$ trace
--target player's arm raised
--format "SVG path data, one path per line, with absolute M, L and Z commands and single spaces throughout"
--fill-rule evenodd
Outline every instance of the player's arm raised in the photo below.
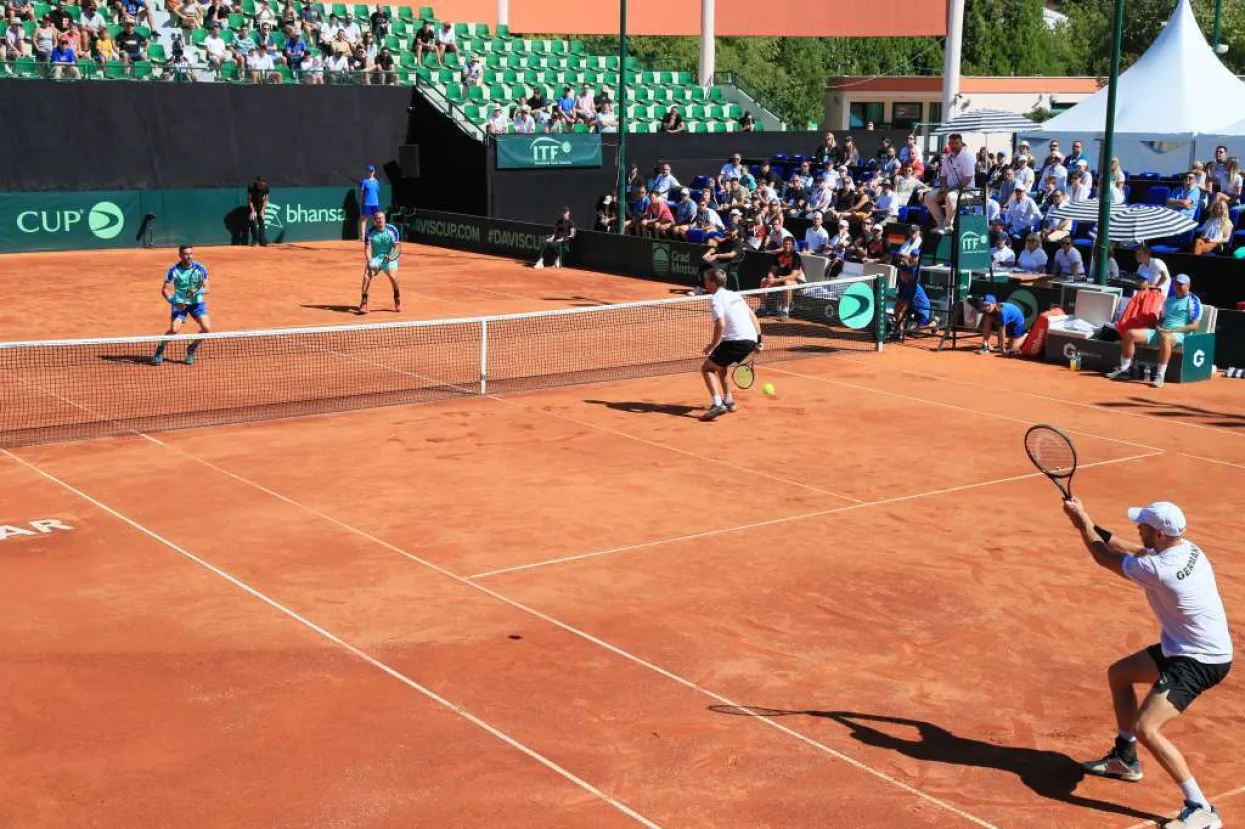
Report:
M 1134 545 L 1117 538 L 1106 530 L 1099 530 L 1079 499 L 1072 498 L 1064 501 L 1064 510 L 1073 525 L 1081 534 L 1083 542 L 1098 565 L 1122 577 L 1127 578 L 1123 571 L 1123 562 L 1127 556 L 1144 550 L 1140 545 Z

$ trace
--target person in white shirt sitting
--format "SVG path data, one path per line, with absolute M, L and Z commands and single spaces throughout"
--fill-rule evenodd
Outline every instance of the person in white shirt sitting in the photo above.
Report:
M 510 123 L 510 119 L 507 118 L 500 105 L 494 104 L 492 114 L 487 124 L 488 133 L 495 135 L 503 135 L 509 133 Z
M 1047 161 L 1038 179 L 1044 182 L 1048 176 L 1054 176 L 1058 189 L 1066 190 L 1069 173 L 1068 169 L 1062 164 L 1062 157 L 1056 153 L 1048 157 Z
M 1055 216 L 1054 211 L 1064 204 L 1066 200 L 1062 192 L 1056 191 L 1045 216 L 1042 220 L 1040 234 L 1044 241 L 1057 242 L 1069 237 L 1072 229 L 1072 220 Z
M 452 25 L 449 21 L 445 21 L 440 29 L 437 30 L 434 37 L 434 45 L 438 61 L 444 65 L 444 57 L 446 53 L 451 53 L 458 54 L 458 48 L 456 42 L 456 35 Z
M 347 82 L 346 78 L 350 72 L 351 60 L 349 53 L 334 51 L 325 62 L 325 67 L 329 75 L 331 82 Z
M 874 221 L 884 223 L 896 219 L 898 215 L 900 205 L 892 190 L 891 182 L 884 180 L 879 184 L 880 190 L 875 202 L 873 216 Z
M 1016 187 L 1028 191 L 1032 190 L 1035 180 L 1035 174 L 1030 164 L 1030 159 L 1024 156 L 1018 156 L 1016 160 L 1016 166 L 1014 169 L 1014 176 Z
M 1085 278 L 1084 263 L 1080 252 L 1073 244 L 1073 240 L 1069 237 L 1063 237 L 1059 249 L 1055 254 L 1052 272 L 1054 279 L 1062 278 L 1066 281 L 1079 281 Z
M 807 200 L 807 215 L 819 215 L 827 211 L 831 208 L 833 200 L 833 195 L 825 184 L 824 180 L 819 179 L 815 185 Z
M 483 65 L 478 56 L 472 55 L 469 61 L 463 65 L 460 75 L 463 97 L 467 98 L 472 87 L 483 87 Z
M 261 42 L 248 58 L 248 67 L 251 71 L 252 77 L 252 83 L 257 84 L 268 82 L 280 84 L 282 79 L 279 73 L 275 72 L 275 65 L 273 57 L 268 51 L 266 44 Z
M 323 85 L 325 67 L 324 62 L 316 50 L 310 50 L 308 55 L 302 65 L 302 70 L 303 82 L 310 85 Z
M 995 268 L 1009 268 L 1014 267 L 1016 260 L 1016 256 L 1011 247 L 1010 240 L 1006 233 L 999 232 L 996 237 L 995 243 L 991 251 L 992 261 Z
M 1004 214 L 1005 224 L 1010 234 L 1016 238 L 1023 238 L 1028 235 L 1030 231 L 1039 226 L 1043 217 L 1036 203 L 1024 189 L 1018 187 L 1013 193 Z
M 967 150 L 959 133 L 948 136 L 948 150 L 940 166 L 937 187 L 929 192 L 925 197 L 924 202 L 934 222 L 934 233 L 946 233 L 952 228 L 960 194 L 963 189 L 973 186 L 975 175 L 975 165 L 973 155 Z
M 1082 158 L 1077 161 L 1075 166 L 1069 170 L 1071 175 L 1071 172 L 1079 171 L 1081 176 L 1081 182 L 1087 187 L 1092 189 L 1093 185 L 1093 176 L 1089 168 L 1089 163 L 1087 159 Z
M 837 233 L 831 237 L 828 246 L 831 255 L 840 258 L 846 255 L 847 250 L 851 247 L 853 240 L 850 230 L 849 222 L 845 219 L 839 219 L 837 227 Z
M 220 23 L 214 22 L 211 26 L 208 36 L 203 40 L 202 44 L 206 54 L 208 65 L 212 68 L 219 70 L 223 62 L 228 58 L 228 45 L 220 35 Z
M 811 214 L 812 223 L 806 230 L 804 241 L 808 253 L 823 255 L 829 253 L 830 243 L 830 235 L 823 225 L 823 215 L 819 211 Z
M 735 153 L 730 160 L 721 167 L 720 174 L 724 180 L 741 179 L 746 169 L 742 162 L 742 157 L 740 153 Z
M 618 129 L 618 119 L 613 110 L 613 103 L 606 101 L 597 112 L 595 116 L 594 126 L 597 132 L 602 133 L 616 133 Z
M 1171 276 L 1167 266 L 1163 260 L 1153 257 L 1149 247 L 1142 243 L 1134 250 L 1137 266 L 1136 276 L 1140 281 L 1139 289 L 1145 288 L 1160 291 L 1166 300 L 1171 290 Z
M 1045 274 L 1048 263 L 1048 257 L 1041 245 L 1041 237 L 1036 233 L 1031 233 L 1026 237 L 1024 249 L 1016 256 L 1016 266 L 1017 270 L 1026 274 Z
M 1074 203 L 1088 201 L 1090 197 L 1090 185 L 1083 179 L 1085 178 L 1079 170 L 1072 172 L 1069 178 L 1067 190 L 1069 202 Z
M 1197 238 L 1194 240 L 1193 255 L 1204 255 L 1218 252 L 1232 240 L 1233 226 L 1230 218 L 1228 204 L 1225 200 L 1217 199 L 1212 202 L 1207 219 L 1199 229 Z
M 536 130 L 536 123 L 531 114 L 530 109 L 527 105 L 522 105 L 516 111 L 513 121 L 513 131 L 517 134 L 534 134 Z

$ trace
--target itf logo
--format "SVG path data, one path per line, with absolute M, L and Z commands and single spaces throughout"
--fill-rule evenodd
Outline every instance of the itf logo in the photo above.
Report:
M 988 238 L 986 235 L 970 231 L 962 233 L 960 239 L 962 252 L 974 253 L 985 250 L 988 245 Z
M 562 156 L 569 156 L 573 148 L 571 142 L 550 137 L 540 137 L 530 142 L 529 149 L 533 165 L 538 167 L 549 166 L 561 166 L 569 162 L 569 158 L 563 161 Z
M 88 226 L 91 232 L 97 237 L 104 240 L 109 240 L 118 236 L 124 228 L 124 213 L 120 207 L 111 202 L 101 201 L 91 208 L 88 215 Z

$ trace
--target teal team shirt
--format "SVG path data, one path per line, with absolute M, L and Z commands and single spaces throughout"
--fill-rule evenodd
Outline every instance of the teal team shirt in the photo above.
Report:
M 208 274 L 206 268 L 193 260 L 187 268 L 181 267 L 180 263 L 176 264 L 169 269 L 166 275 L 165 284 L 170 284 L 174 287 L 173 300 L 175 304 L 192 306 L 200 304 L 203 300 L 203 289 L 206 285 Z

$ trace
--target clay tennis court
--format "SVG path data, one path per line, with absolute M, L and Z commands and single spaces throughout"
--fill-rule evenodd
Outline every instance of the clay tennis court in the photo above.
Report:
M 757 367 L 778 396 L 742 393 L 739 413 L 701 424 L 704 388 L 688 374 L 6 450 L 0 458 L 0 523 L 9 527 L 0 550 L 0 826 L 183 826 L 1142 827 L 1173 814 L 1178 792 L 1152 761 L 1140 785 L 1080 777 L 1078 761 L 1103 754 L 1114 732 L 1104 671 L 1113 658 L 1156 641 L 1157 627 L 1140 591 L 1094 566 L 1059 510 L 1057 491 L 1027 462 L 1020 439 L 1031 422 L 1056 423 L 1075 438 L 1082 463 L 1072 485 L 1103 525 L 1127 532 L 1124 507 L 1165 497 L 1185 507 L 1192 537 L 1212 556 L 1238 641 L 1245 598 L 1239 527 L 1245 471 L 1245 417 L 1234 380 L 1152 389 L 1040 365 L 931 350 L 920 344 Z M 3 339 L 160 333 L 159 279 L 172 257 L 165 251 L 3 257 L 20 278 L 0 288 Z M 358 321 L 336 307 L 357 302 L 358 250 L 344 244 L 260 249 L 199 249 L 213 276 L 212 319 L 219 330 Z M 569 270 L 532 272 L 513 262 L 422 248 L 403 262 L 405 317 L 504 313 L 669 296 L 668 286 Z M 1170 729 L 1229 826 L 1245 809 L 1245 699 L 1235 674 Z M 374 284 L 374 304 L 386 307 L 384 283 Z

